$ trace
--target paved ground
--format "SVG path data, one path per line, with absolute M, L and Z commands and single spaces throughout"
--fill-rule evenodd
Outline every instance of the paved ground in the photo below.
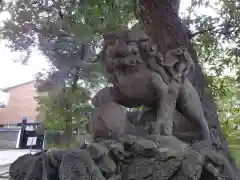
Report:
M 15 161 L 18 157 L 23 155 L 26 154 L 30 153 L 30 150 L 28 149 L 18 149 L 2 150 L 0 148 L 0 176 L 9 171 L 9 167 L 11 163 Z M 39 151 L 40 150 L 32 150 L 31 154 L 32 153 L 33 154 Z M 0 177 L 0 180 L 7 180 L 5 179 Z

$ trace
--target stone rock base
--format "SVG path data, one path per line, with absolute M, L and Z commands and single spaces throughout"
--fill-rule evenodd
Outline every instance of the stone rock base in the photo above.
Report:
M 13 180 L 41 180 L 45 179 L 52 180 L 58 179 L 63 180 L 84 180 L 89 179 L 104 180 L 108 179 L 117 180 L 127 180 L 134 179 L 138 180 L 142 179 L 151 180 L 223 180 L 239 180 L 236 170 L 220 152 L 217 152 L 205 142 L 200 142 L 190 145 L 180 140 L 173 136 L 153 136 L 146 138 L 130 135 L 126 135 L 118 142 L 111 140 L 105 140 L 99 143 L 94 143 L 89 145 L 84 149 L 51 150 L 33 155 L 25 155 L 18 158 L 10 167 L 10 175 Z

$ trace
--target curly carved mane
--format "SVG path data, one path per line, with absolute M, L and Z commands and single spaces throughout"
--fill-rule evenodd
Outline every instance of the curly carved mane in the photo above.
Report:
M 101 56 L 100 61 L 102 65 L 104 68 L 105 72 L 109 77 L 112 80 L 116 81 L 117 78 L 115 77 L 126 77 L 127 79 L 127 74 L 136 72 L 139 68 L 141 66 L 147 66 L 148 62 L 148 59 L 146 58 L 142 59 L 142 53 L 139 53 L 139 55 L 136 59 L 136 57 L 128 56 L 120 58 L 113 58 L 107 57 L 106 52 L 107 47 L 105 45 L 101 53 Z M 140 45 L 141 43 L 141 41 L 137 40 L 135 41 L 138 51 L 141 51 Z
M 136 72 L 139 68 L 139 67 L 143 68 L 147 68 L 160 74 L 163 78 L 166 83 L 169 79 L 169 78 L 164 69 L 164 57 L 157 48 L 157 45 L 152 42 L 146 35 L 144 31 L 134 32 L 128 29 L 124 28 L 120 28 L 115 31 L 106 33 L 108 34 L 104 36 L 104 47 L 101 53 L 101 62 L 104 68 L 110 82 L 117 83 L 117 79 L 125 77 L 127 81 L 127 74 Z M 124 53 L 124 45 L 126 49 L 127 41 L 131 42 L 127 51 L 133 49 L 137 50 L 137 55 L 133 57 L 131 55 L 115 57 L 110 55 L 113 54 L 119 51 L 120 52 Z M 122 46 L 119 42 L 117 46 L 116 41 L 120 39 L 125 42 Z M 110 46 L 111 52 L 108 52 Z

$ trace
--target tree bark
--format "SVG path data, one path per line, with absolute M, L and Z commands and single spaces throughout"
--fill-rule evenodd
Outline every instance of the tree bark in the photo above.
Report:
M 170 49 L 179 48 L 177 47 L 183 46 L 187 47 L 192 56 L 195 63 L 196 68 L 194 73 L 190 75 L 190 79 L 193 85 L 196 89 L 199 94 L 200 98 L 202 102 L 202 107 L 210 129 L 211 136 L 213 143 L 213 147 L 219 151 L 223 152 L 233 165 L 235 169 L 236 167 L 235 163 L 230 155 L 227 143 L 221 132 L 217 109 L 214 99 L 209 88 L 203 72 L 198 62 L 197 54 L 190 41 L 186 27 L 184 27 L 180 18 L 178 15 L 180 0 L 142 0 L 138 2 L 137 7 L 141 7 L 137 13 L 141 22 L 142 22 L 145 30 L 148 36 L 153 39 L 157 43 L 159 47 L 159 51 L 164 54 Z M 174 119 L 175 125 L 175 131 L 180 132 L 192 131 L 195 127 L 178 112 Z

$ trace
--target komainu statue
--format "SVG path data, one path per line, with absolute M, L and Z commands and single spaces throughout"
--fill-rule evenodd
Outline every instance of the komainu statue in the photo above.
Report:
M 103 64 L 109 76 L 113 86 L 104 88 L 98 91 L 92 101 L 95 106 L 95 112 L 89 124 L 89 128 L 93 138 L 93 142 L 85 144 L 79 148 L 47 150 L 33 155 L 23 155 L 10 165 L 10 176 L 12 180 L 117 180 L 231 180 L 239 180 L 239 174 L 222 152 L 214 149 L 210 144 L 209 130 L 202 109 L 200 100 L 195 90 L 187 78 L 189 71 L 194 70 L 193 62 L 186 48 L 182 47 L 171 50 L 163 55 L 159 53 L 157 45 L 153 44 L 150 39 L 145 36 L 139 37 L 134 37 L 134 33 L 124 27 L 104 35 L 104 43 Z M 200 126 L 201 141 L 187 142 L 173 135 L 172 124 L 173 112 L 176 108 L 190 120 Z M 130 107 L 146 106 L 135 118 L 135 125 L 132 134 L 127 131 L 134 113 L 126 112 L 121 106 Z M 151 124 L 152 130 L 143 133 L 146 129 L 139 127 L 147 121 Z
M 188 80 L 187 75 L 193 64 L 191 57 L 186 48 L 182 47 L 170 51 L 163 55 L 157 50 L 157 45 L 154 45 L 147 37 L 135 37 L 133 32 L 126 28 L 120 28 L 115 31 L 109 32 L 104 35 L 104 46 L 103 65 L 110 77 L 109 79 L 113 86 L 114 87 L 106 87 L 98 91 L 92 101 L 95 107 L 101 108 L 102 105 L 111 102 L 115 102 L 121 105 L 129 108 L 141 106 L 145 106 L 156 110 L 156 123 L 152 132 L 153 134 L 172 135 L 173 111 L 175 108 L 190 120 L 200 126 L 200 134 L 201 140 L 205 140 L 210 141 L 209 129 L 204 116 L 201 105 L 201 102 L 196 91 Z

